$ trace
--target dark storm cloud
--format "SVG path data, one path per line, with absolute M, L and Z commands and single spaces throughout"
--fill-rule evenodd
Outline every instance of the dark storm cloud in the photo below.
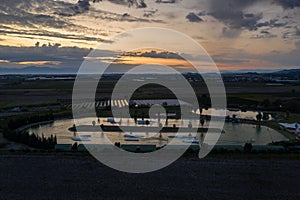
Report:
M 163 22 L 159 20 L 144 19 L 128 16 L 124 17 L 124 15 L 94 9 L 90 12 L 91 2 L 97 2 L 99 1 L 80 0 L 75 4 L 52 0 L 48 1 L 40 0 L 15 0 L 11 1 L 3 1 L 0 5 L 0 34 L 5 35 L 9 34 L 12 35 L 18 35 L 18 37 L 27 37 L 38 36 L 55 37 L 67 39 L 94 41 L 104 41 L 99 35 L 106 36 L 100 33 L 95 37 L 91 37 L 80 34 L 76 35 L 64 33 L 57 31 L 44 30 L 49 27 L 52 28 L 70 30 L 80 30 L 81 33 L 82 30 L 89 31 L 87 28 L 73 23 L 66 16 L 72 16 L 81 14 L 90 10 L 89 16 L 97 19 L 101 19 L 115 21 L 125 21 L 134 22 L 138 21 L 143 22 Z M 21 27 L 26 27 L 26 29 L 15 29 L 10 28 L 10 25 L 17 25 Z M 139 1 L 140 3 L 144 1 Z
M 63 16 L 73 16 L 79 14 L 81 14 L 89 10 L 90 6 L 89 0 L 79 0 L 75 5 L 71 5 L 63 7 L 54 13 Z
M 190 61 L 205 61 L 207 60 L 207 56 L 203 55 L 197 55 L 197 56 L 190 54 L 182 53 L 180 54 L 172 52 L 166 51 L 161 51 L 163 52 L 153 50 L 152 51 L 140 52 L 129 52 L 125 54 L 123 54 L 124 56 L 137 57 L 157 58 L 170 59 L 184 60 L 186 59 Z
M 0 60 L 7 61 L 4 63 L 0 63 L 0 71 L 2 67 L 3 68 L 15 67 L 21 62 L 32 62 L 47 61 L 44 66 L 53 67 L 51 63 L 57 63 L 55 67 L 78 69 L 85 57 L 90 53 L 91 49 L 75 47 L 61 47 L 61 45 L 57 43 L 55 44 L 41 44 L 37 42 L 35 47 L 18 47 L 4 46 L 0 46 Z M 110 57 L 118 55 L 118 53 L 110 51 L 102 50 L 94 50 L 92 56 L 95 55 L 105 57 Z M 22 64 L 23 68 L 26 65 Z M 35 65 L 33 64 L 27 64 L 30 65 Z
M 239 29 L 234 29 L 226 27 L 225 26 L 222 30 L 222 34 L 224 37 L 231 38 L 235 38 L 239 36 L 241 32 L 241 30 Z
M 282 36 L 283 39 L 286 39 L 290 37 L 291 33 L 290 31 L 287 31 L 283 33 Z
M 199 16 L 192 12 L 191 12 L 186 16 L 186 20 L 187 19 L 191 22 L 202 22 L 203 21 Z
M 257 30 L 257 29 L 256 25 L 259 20 L 262 19 L 263 15 L 262 13 L 254 14 L 250 13 L 252 14 L 244 14 L 242 17 L 240 24 L 238 22 L 237 26 L 238 28 L 242 28 L 243 27 L 251 31 L 252 30 Z
M 147 4 L 143 1 L 145 0 L 140 0 L 138 3 L 137 7 L 140 8 L 146 8 L 147 6 Z
M 296 36 L 300 36 L 300 30 L 296 25 L 295 30 L 295 34 Z
M 268 27 L 275 28 L 284 27 L 289 24 L 286 22 L 279 22 L 279 20 L 277 19 L 272 19 L 269 21 L 267 21 L 255 24 L 257 25 L 255 26 L 259 28 L 262 27 Z
M 182 57 L 175 53 L 169 52 L 168 51 L 158 52 L 154 50 L 151 51 L 143 52 L 129 52 L 124 55 L 128 56 L 141 57 L 158 58 L 173 59 L 182 59 Z
M 198 16 L 206 16 L 208 14 L 204 11 L 200 11 L 198 14 Z
M 146 17 L 151 17 L 155 15 L 153 14 L 156 14 L 158 10 L 158 9 L 154 10 L 145 10 L 143 16 Z
M 48 13 L 52 13 L 70 16 L 82 13 L 89 10 L 90 5 L 89 0 L 80 0 L 76 3 L 75 4 L 69 3 L 62 1 L 58 1 L 50 0 L 52 1 L 36 0 L 14 0 L 12 1 L 7 1 L 3 2 L 0 6 L 0 10 L 7 11 L 4 13 L 15 14 L 19 14 L 24 15 L 24 13 L 44 13 L 42 14 Z
M 275 38 L 278 36 L 274 34 L 273 34 L 266 30 L 262 30 L 259 34 L 256 34 L 256 35 L 249 38 L 253 39 L 262 39 L 271 38 Z
M 110 21 L 119 21 L 136 22 L 146 22 L 150 23 L 153 22 L 160 23 L 164 23 L 164 21 L 163 20 L 149 19 L 137 17 L 131 16 L 131 15 L 127 13 L 119 14 L 107 11 L 105 11 L 101 10 L 101 11 L 96 10 L 94 11 L 89 13 L 89 16 L 94 18 L 96 19 Z M 150 13 L 150 15 L 149 16 L 145 15 L 143 16 L 146 17 L 150 17 L 151 14 L 155 14 L 153 13 L 157 12 L 155 11 L 151 12 L 147 12 Z M 101 14 L 98 13 L 101 12 Z
M 213 16 L 217 19 L 222 22 L 227 26 L 222 29 L 223 36 L 231 38 L 238 37 L 242 31 L 243 30 L 245 29 L 250 31 L 254 31 L 258 30 L 256 25 L 258 21 L 262 19 L 263 16 L 262 13 L 255 14 L 251 13 L 244 14 L 241 12 L 236 11 L 238 12 L 234 12 L 229 15 L 225 15 L 223 16 L 219 14 L 210 14 Z
M 209 0 L 208 3 L 209 14 L 213 16 L 217 19 L 228 21 L 229 23 L 232 22 L 236 21 L 240 22 L 243 15 L 243 10 L 249 6 L 256 2 L 256 0 Z
M 111 42 L 98 37 L 92 37 L 83 35 L 65 34 L 61 34 L 63 33 L 49 31 L 39 30 L 31 29 L 33 30 L 17 30 L 9 28 L 1 29 L 0 27 L 0 34 L 7 34 L 14 35 L 18 35 L 18 37 L 26 37 L 26 38 L 30 37 L 34 38 L 34 36 L 56 37 L 59 38 L 68 39 L 81 40 L 90 41 L 107 42 Z
M 263 27 L 270 26 L 270 22 L 268 21 L 263 22 L 259 23 L 255 26 L 259 27 Z
M 25 26 L 30 27 L 43 26 L 47 26 L 57 28 L 62 28 L 72 24 L 62 20 L 61 20 L 51 16 L 43 15 L 39 15 L 35 14 L 27 13 L 23 11 L 19 11 L 16 15 L 16 13 L 3 14 L 5 13 L 0 13 L 0 23 L 3 24 L 16 24 Z
M 175 3 L 178 1 L 176 0 L 156 0 L 156 3 L 171 3 L 169 4 Z
M 137 8 L 146 8 L 147 6 L 147 5 L 144 0 L 108 0 L 112 3 L 118 4 L 121 5 L 125 5 L 130 7 L 135 6 Z
M 45 26 L 57 28 L 62 28 L 68 26 L 73 24 L 51 14 L 56 13 L 63 13 L 67 15 L 72 15 L 76 13 L 73 9 L 74 5 L 72 4 L 60 1 L 55 1 L 33 0 L 14 0 L 12 1 L 5 1 L 1 2 L 0 7 L 0 24 L 16 24 L 31 27 L 41 26 Z M 86 1 L 82 2 L 83 3 L 78 3 L 78 7 L 87 9 L 87 5 Z
M 256 2 L 256 0 L 230 0 L 224 1 L 214 0 L 210 0 L 209 3 L 209 15 L 210 15 L 226 24 L 229 28 L 235 29 L 239 29 L 244 28 L 250 30 L 255 30 L 257 29 L 256 25 L 259 20 L 263 17 L 262 13 L 244 13 L 244 9 Z
M 223 30 L 223 36 L 228 37 L 237 37 L 241 32 L 244 29 L 251 31 L 255 31 L 260 28 L 264 27 L 269 28 L 282 28 L 280 27 L 289 28 L 293 27 L 289 25 L 291 22 L 288 17 L 272 19 L 268 21 L 262 21 L 263 17 L 263 13 L 248 13 L 245 11 L 248 7 L 252 6 L 257 3 L 261 3 L 262 1 L 271 3 L 270 5 L 274 3 L 286 9 L 293 9 L 300 6 L 300 0 L 220 0 L 209 0 L 208 3 L 208 9 L 207 14 L 212 16 L 221 22 L 222 22 L 227 26 Z M 275 35 L 271 34 L 266 36 L 266 34 L 261 37 L 275 37 Z
M 0 46 L 0 59 L 3 60 L 7 60 L 11 62 L 37 61 L 45 60 L 52 61 L 58 61 L 62 62 L 67 61 L 67 60 L 71 62 L 74 61 L 80 61 L 84 58 L 83 57 L 87 55 L 90 49 L 86 49 L 74 47 L 65 47 L 59 48 L 61 44 L 40 44 L 40 46 L 38 47 L 18 47 Z
M 298 0 L 274 0 L 274 2 L 286 9 L 290 9 L 288 8 L 292 9 L 296 7 L 300 7 L 300 1 Z
M 76 27 L 73 23 L 69 22 L 67 18 L 62 18 L 62 16 L 73 16 L 77 15 L 82 14 L 90 10 L 91 5 L 90 2 L 99 2 L 96 0 L 92 1 L 88 0 L 80 0 L 73 4 L 62 1 L 58 1 L 50 0 L 47 1 L 43 0 L 14 0 L 12 1 L 5 1 L 1 2 L 0 7 L 0 24 L 17 24 L 31 27 L 40 26 L 46 26 L 56 28 L 62 28 L 71 26 Z
M 60 20 L 54 16 L 45 15 L 41 14 L 33 14 L 20 10 L 19 9 L 18 13 L 14 12 L 7 14 L 0 13 L 0 21 L 2 25 L 0 25 L 0 35 L 16 35 L 19 37 L 29 38 L 35 36 L 56 37 L 66 39 L 82 40 L 91 41 L 97 41 L 106 42 L 100 36 L 96 37 L 91 37 L 80 34 L 70 34 L 52 31 L 44 30 L 44 27 L 51 27 L 61 29 L 66 29 L 70 28 L 75 29 L 83 29 L 83 27 L 75 25 L 67 21 Z M 10 27 L 9 25 L 14 25 L 16 24 L 20 26 L 27 28 L 25 29 L 18 29 Z M 7 10 L 11 10 L 9 7 Z

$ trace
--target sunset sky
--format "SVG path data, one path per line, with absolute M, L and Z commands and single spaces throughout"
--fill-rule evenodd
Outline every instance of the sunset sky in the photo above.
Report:
M 31 66 L 61 68 L 78 68 L 84 58 L 89 52 L 91 48 L 95 49 L 101 42 L 112 44 L 111 38 L 120 33 L 134 28 L 153 27 L 169 28 L 186 34 L 203 46 L 216 63 L 220 70 L 266 70 L 300 68 L 300 0 L 163 0 L 159 1 L 153 0 L 104 0 L 100 1 L 76 0 L 10 0 L 1 2 L 0 7 L 0 68 L 19 68 Z M 158 62 L 165 64 L 182 64 L 180 59 L 175 57 L 171 59 L 164 59 L 163 55 L 140 54 L 135 56 L 129 55 L 123 57 L 118 63 L 122 65 L 145 63 L 154 59 Z

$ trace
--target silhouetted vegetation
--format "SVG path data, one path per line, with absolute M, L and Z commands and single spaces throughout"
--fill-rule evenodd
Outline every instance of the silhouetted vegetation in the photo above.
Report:
M 251 143 L 245 143 L 244 148 L 244 153 L 251 153 L 252 149 L 252 147 L 253 147 Z
M 57 137 L 52 135 L 48 138 L 43 135 L 39 136 L 33 133 L 31 134 L 27 131 L 20 131 L 16 129 L 20 128 L 20 127 L 39 122 L 45 121 L 49 121 L 54 119 L 52 114 L 50 113 L 46 113 L 48 114 L 40 114 L 21 116 L 17 116 L 11 117 L 7 119 L 6 127 L 4 127 L 3 136 L 8 139 L 12 141 L 20 143 L 25 144 L 32 147 L 42 149 L 54 149 L 54 148 L 57 143 Z
M 43 136 L 38 136 L 34 134 L 29 134 L 29 132 L 28 131 L 24 132 L 20 132 L 13 130 L 5 130 L 3 134 L 4 137 L 12 141 L 20 143 L 25 144 L 32 147 L 42 149 L 54 149 L 55 145 L 57 144 L 57 140 L 56 136 L 51 135 L 51 136 L 47 138 L 42 135 Z
M 35 123 L 39 122 L 46 121 L 54 120 L 53 114 L 52 113 L 48 113 L 46 114 L 35 114 L 29 115 L 15 116 L 8 119 L 7 125 L 8 127 L 6 128 L 13 130 L 21 127 L 24 126 Z
M 72 148 L 71 146 L 72 151 L 77 151 L 78 149 L 78 145 L 76 141 L 72 146 Z

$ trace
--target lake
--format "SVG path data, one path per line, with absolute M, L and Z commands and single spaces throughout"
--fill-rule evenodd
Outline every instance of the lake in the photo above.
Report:
M 243 145 L 247 142 L 250 142 L 255 145 L 265 145 L 274 141 L 279 141 L 288 140 L 285 136 L 274 130 L 263 126 L 259 127 L 255 125 L 235 123 L 228 122 L 224 124 L 224 129 L 225 133 L 221 135 L 217 144 L 222 145 Z M 162 138 L 159 137 L 159 133 L 133 133 L 137 135 L 144 136 L 144 138 L 140 138 L 139 141 L 125 141 L 124 137 L 125 133 L 119 132 L 98 132 L 96 133 L 90 132 L 76 134 L 75 137 L 87 137 L 93 144 L 93 139 L 99 143 L 104 142 L 104 137 L 108 137 L 112 144 L 119 141 L 122 144 L 155 144 L 158 146 L 162 146 L 171 140 L 170 136 L 173 136 L 177 133 L 162 133 Z M 28 129 L 29 133 L 33 134 L 43 135 L 48 137 L 52 134 L 57 136 L 58 144 L 71 144 L 75 142 L 71 139 L 75 134 L 67 129 L 72 127 L 75 122 L 71 119 L 67 119 L 63 120 L 57 120 L 52 123 L 35 126 Z M 187 127 L 190 122 L 192 123 L 193 127 L 197 126 L 198 121 L 194 120 L 190 121 L 173 120 L 169 120 L 169 126 L 173 125 Z M 82 123 L 87 125 L 91 125 L 92 121 L 96 121 L 98 125 L 97 119 L 85 118 Z M 133 120 L 122 119 L 121 121 L 122 125 L 134 125 Z M 106 125 L 113 125 L 107 121 L 106 123 L 107 118 L 100 118 L 100 123 Z M 182 144 L 183 140 L 182 138 L 174 138 L 174 144 Z M 209 122 L 205 122 L 204 127 L 208 127 Z M 197 138 L 201 140 L 201 135 L 198 133 Z M 187 136 L 190 134 L 188 133 L 182 133 Z M 120 119 L 114 119 L 119 123 Z M 152 126 L 158 126 L 155 122 Z

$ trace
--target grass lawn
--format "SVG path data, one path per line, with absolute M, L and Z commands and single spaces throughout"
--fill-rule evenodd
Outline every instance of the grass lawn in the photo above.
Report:
M 265 100 L 266 99 L 271 99 L 273 95 L 271 94 L 229 94 L 226 96 L 230 97 L 234 98 L 234 97 L 250 101 L 261 102 Z
M 296 123 L 296 122 L 300 123 L 300 114 L 297 114 L 291 113 L 288 119 L 284 119 L 279 122 L 286 123 Z

